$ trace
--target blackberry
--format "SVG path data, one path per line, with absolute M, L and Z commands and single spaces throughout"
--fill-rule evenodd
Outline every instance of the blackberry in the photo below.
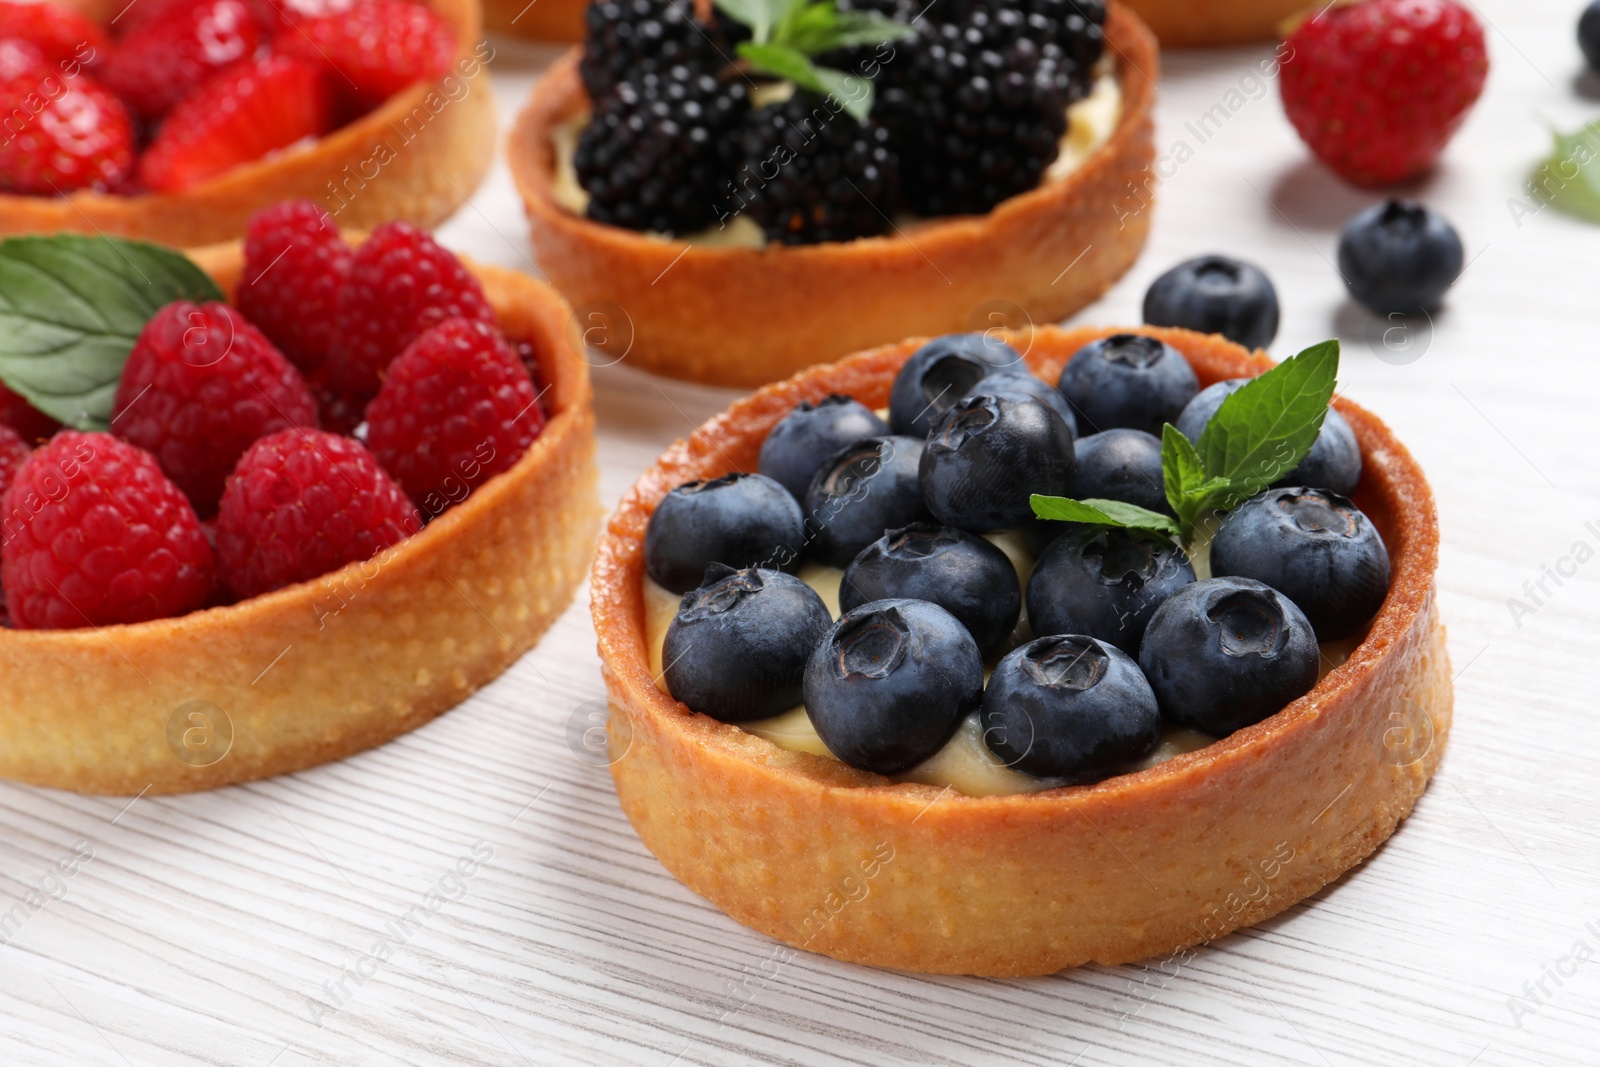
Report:
M 789 100 L 752 112 L 742 138 L 742 161 L 734 180 L 727 185 L 726 209 L 732 214 L 744 209 L 762 227 L 769 240 L 791 245 L 847 240 L 884 233 L 898 201 L 898 161 L 889 146 L 888 131 L 874 121 L 861 124 L 844 111 L 832 111 L 826 98 L 798 90 Z
M 1057 154 L 1066 126 L 1065 108 L 1087 94 L 1092 68 L 1104 46 L 1096 16 L 1103 20 L 1105 10 L 1098 3 L 1069 0 L 1024 0 L 1020 6 L 973 10 L 967 17 L 923 29 L 917 47 L 910 50 L 910 74 L 902 98 L 888 97 L 891 113 L 881 117 L 897 134 L 897 146 L 906 160 L 906 196 L 914 211 L 931 216 L 985 213 L 1005 199 L 1036 187 Z
M 579 182 L 589 194 L 588 217 L 628 229 L 680 234 L 701 230 L 716 220 L 719 191 L 737 159 L 738 130 L 749 109 L 746 87 L 741 78 L 722 83 L 715 78 L 680 65 L 659 73 L 651 71 L 618 83 L 611 93 L 601 98 L 577 145 L 573 160 Z
M 731 63 L 736 42 L 749 34 L 747 30 L 718 13 L 706 24 L 695 19 L 693 0 L 600 0 L 586 8 L 586 41 L 579 75 L 593 100 L 598 101 L 623 81 L 682 65 L 701 73 L 715 73 Z

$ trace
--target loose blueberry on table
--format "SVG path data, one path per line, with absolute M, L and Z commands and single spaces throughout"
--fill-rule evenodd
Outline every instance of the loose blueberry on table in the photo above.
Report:
M 1352 426 L 1330 407 L 1338 361 L 1337 342 L 1315 346 L 1254 379 L 1216 383 L 1202 392 L 1181 352 L 1149 337 L 1119 333 L 1087 345 L 1067 362 L 1059 393 L 1087 422 L 1112 424 L 1077 442 L 1057 410 L 1018 382 L 1035 381 L 1025 363 L 976 357 L 980 336 L 933 340 L 906 359 L 891 390 L 890 425 L 926 424 L 926 439 L 875 434 L 874 414 L 838 397 L 798 406 L 769 430 L 761 460 L 768 469 L 809 469 L 820 446 L 858 433 L 813 476 L 804 503 L 772 479 L 737 474 L 669 492 L 646 531 L 647 638 L 664 665 L 664 688 L 689 707 L 776 742 L 898 780 L 950 786 L 977 796 L 1082 784 L 1149 766 L 1261 721 L 1304 695 L 1352 650 L 1388 594 L 1389 558 L 1377 526 L 1349 499 L 1360 481 L 1361 457 Z M 681 500 L 708 485 L 758 482 L 762 490 L 684 518 Z M 661 585 L 659 559 L 672 552 L 704 572 L 680 601 Z M 919 410 L 950 391 L 961 396 L 930 422 Z M 1160 488 L 1158 498 L 1128 491 L 1135 474 Z M 1039 525 L 1056 534 L 1039 552 L 1029 547 Z M 737 559 L 715 559 L 721 545 L 735 546 Z M 786 559 L 793 577 L 762 560 Z M 764 529 L 765 553 L 749 538 Z
M 1359 213 L 1345 225 L 1338 247 L 1338 268 L 1353 299 L 1377 314 L 1420 314 L 1433 310 L 1464 269 L 1464 249 L 1458 233 L 1438 212 L 1412 201 L 1390 200 Z
M 69 235 L 0 241 L 0 259 L 36 298 L 18 302 L 0 336 L 1 361 L 0 432 L 0 574 L 10 627 L 38 629 L 97 627 L 167 618 L 264 594 L 366 560 L 404 540 L 521 458 L 546 424 L 528 367 L 495 326 L 479 281 L 428 235 L 403 222 L 381 225 L 359 249 L 350 250 L 321 207 L 292 201 L 262 211 L 250 223 L 237 305 L 224 304 L 214 283 L 183 255 L 150 245 Z M 125 288 L 152 302 L 108 378 L 105 362 L 118 337 L 96 334 L 93 362 L 51 334 L 51 352 L 31 351 L 30 322 L 73 322 L 51 298 L 69 301 L 73 313 L 98 297 L 69 284 L 84 260 L 125 275 Z M 367 426 L 365 442 L 330 429 L 352 419 Z M 63 395 L 62 381 L 94 383 L 80 395 Z M 424 290 L 409 280 L 421 271 L 436 281 Z

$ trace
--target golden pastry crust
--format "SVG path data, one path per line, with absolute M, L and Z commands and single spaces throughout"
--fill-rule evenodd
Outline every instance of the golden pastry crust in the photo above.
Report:
M 1123 112 L 1108 142 L 1075 172 L 1004 202 L 987 215 L 923 222 L 901 235 L 800 247 L 727 248 L 658 239 L 574 216 L 555 202 L 553 131 L 588 109 L 574 51 L 541 79 L 508 142 L 508 160 L 528 210 L 533 245 L 550 280 L 581 311 L 612 315 L 612 328 L 631 335 L 630 364 L 664 375 L 719 385 L 752 386 L 788 376 L 804 367 L 907 336 L 967 330 L 988 308 L 1003 311 L 1009 321 L 1056 322 L 1096 299 L 1131 265 L 1144 244 L 1150 221 L 1154 155 L 1152 114 L 1158 63 L 1154 39 L 1134 15 L 1113 3 L 1105 32 L 1118 66 Z
M 1143 18 L 1165 47 L 1216 46 L 1280 39 L 1283 35 L 1279 27 L 1285 20 L 1315 6 L 1303 0 L 1122 0 Z
M 280 200 L 307 198 L 324 204 L 342 228 L 365 229 L 398 218 L 431 228 L 449 217 L 479 185 L 492 162 L 497 135 L 494 105 L 485 64 L 492 54 L 482 43 L 478 0 L 425 0 L 455 30 L 461 49 L 450 73 L 435 83 L 412 85 L 366 116 L 304 147 L 238 167 L 188 193 L 115 196 L 85 191 L 62 197 L 0 195 L 0 234 L 67 231 L 125 236 L 181 247 L 200 246 L 241 237 L 252 214 Z M 83 4 L 93 15 L 99 8 Z
M 920 342 L 910 340 L 810 370 L 740 401 L 669 450 L 627 495 L 601 539 L 592 577 L 592 607 L 611 705 L 612 769 L 621 803 L 641 838 L 675 876 L 743 923 L 787 943 L 844 960 L 921 972 L 1038 975 L 1093 961 L 1111 964 L 1169 954 L 1262 920 L 1311 894 L 1369 855 L 1409 812 L 1441 759 L 1452 716 L 1451 674 L 1435 600 L 1438 530 L 1432 494 L 1415 460 L 1375 416 L 1345 401 L 1336 402 L 1361 441 L 1366 468 L 1356 500 L 1381 530 L 1394 563 L 1390 593 L 1363 644 L 1309 694 L 1257 725 L 1156 767 L 1091 785 L 1023 795 L 972 798 L 923 785 L 897 784 L 823 757 L 785 750 L 740 729 L 691 712 L 657 687 L 648 667 L 642 600 L 642 538 L 649 514 L 668 490 L 686 480 L 754 468 L 765 432 L 800 400 L 846 392 L 873 407 L 885 404 L 894 372 Z M 1221 339 L 1180 330 L 1146 329 L 1184 352 L 1203 384 L 1264 371 L 1271 362 Z M 1114 331 L 1049 328 L 1035 332 L 1026 359 L 1048 381 L 1083 343 Z
M 583 41 L 585 35 L 584 16 L 589 0 L 483 0 L 483 16 L 486 27 L 495 31 L 543 41 L 575 43 Z
M 599 516 L 592 399 L 588 368 L 567 345 L 568 308 L 551 289 L 519 273 L 474 266 L 506 334 L 536 344 L 549 424 L 515 467 L 486 483 L 417 534 L 371 561 L 240 603 L 150 623 L 73 631 L 0 631 L 0 777 L 79 792 L 121 794 L 186 792 L 292 772 L 368 749 L 415 728 L 463 700 L 525 653 L 569 604 L 591 557 Z M 243 264 L 238 243 L 196 252 L 196 260 L 231 293 Z M 184 745 L 189 727 L 231 729 L 231 747 L 212 763 L 222 744 Z M 188 720 L 190 709 L 212 720 Z

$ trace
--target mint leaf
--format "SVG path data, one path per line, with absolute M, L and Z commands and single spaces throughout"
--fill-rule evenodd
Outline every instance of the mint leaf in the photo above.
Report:
M 880 44 L 914 35 L 916 31 L 908 25 L 878 14 L 863 12 L 832 12 L 828 4 L 813 4 L 806 8 L 801 16 L 795 20 L 787 42 L 804 52 L 813 55 L 841 48 Z
M 734 20 L 750 28 L 756 43 L 765 43 L 771 39 L 774 30 L 779 24 L 792 16 L 791 12 L 803 4 L 805 0 L 715 0 L 715 6 Z
M 873 84 L 868 80 L 828 68 L 815 66 L 807 56 L 795 48 L 782 44 L 758 44 L 746 42 L 739 45 L 737 53 L 757 71 L 793 82 L 799 88 L 835 98 L 843 109 L 859 122 L 865 121 L 871 109 L 874 97 Z
M 1079 501 L 1061 497 L 1033 494 L 1029 499 L 1035 515 L 1042 519 L 1084 523 L 1114 527 L 1145 530 L 1167 535 L 1177 536 L 1178 526 L 1170 517 L 1121 501 L 1094 499 Z
M 1307 349 L 1247 383 L 1224 401 L 1203 431 L 1196 449 L 1207 477 L 1225 480 L 1235 503 L 1257 493 L 1285 475 L 1303 460 L 1317 438 L 1335 388 L 1339 356 L 1339 342 L 1331 339 Z
M 0 241 L 0 381 L 41 411 L 80 430 L 108 429 L 114 395 L 128 354 L 147 321 L 163 306 L 179 298 L 201 302 L 225 299 L 213 280 L 179 252 L 155 245 L 116 238 L 59 235 L 48 237 L 21 237 Z
M 1530 190 L 1536 197 L 1564 212 L 1595 222 L 1600 222 L 1600 166 L 1595 162 L 1600 156 L 1600 122 L 1593 122 L 1570 134 L 1552 131 L 1554 143 L 1552 153 L 1535 171 L 1529 184 Z
M 1162 461 L 1164 488 L 1169 503 L 1177 515 L 1180 534 L 1186 541 L 1199 517 L 1217 506 L 1218 498 L 1230 488 L 1229 480 L 1209 475 L 1194 445 L 1170 423 L 1162 427 Z

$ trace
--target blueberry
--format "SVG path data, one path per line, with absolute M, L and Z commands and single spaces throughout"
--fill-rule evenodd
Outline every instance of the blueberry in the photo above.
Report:
M 852 398 L 831 394 L 815 403 L 803 401 L 773 427 L 762 444 L 758 469 L 784 486 L 799 502 L 803 502 L 812 479 L 825 461 L 845 446 L 866 438 L 890 434 L 888 425 L 872 411 Z
M 1090 343 L 1073 355 L 1063 369 L 1057 386 L 1076 412 L 1079 432 L 1092 433 L 1115 428 L 1132 428 L 1159 435 L 1163 424 L 1173 420 L 1198 391 L 1198 381 L 1184 357 L 1168 345 L 1153 338 L 1134 334 L 1118 334 Z
M 1073 435 L 1077 437 L 1077 422 L 1071 408 L 1060 392 L 1032 374 L 1022 375 L 1000 375 L 996 374 L 983 379 L 974 385 L 967 395 L 984 394 L 1015 399 L 1032 398 L 1045 403 L 1060 415 Z
M 1347 495 L 1359 484 L 1363 464 L 1358 442 L 1348 422 L 1337 410 L 1329 408 L 1321 430 L 1310 451 L 1300 464 L 1275 484 L 1282 485 L 1310 485 Z M 1201 391 L 1184 409 L 1173 425 L 1192 441 L 1197 443 L 1205 427 L 1226 398 L 1251 379 L 1241 378 L 1218 382 Z
M 865 548 L 846 569 L 840 584 L 839 605 L 846 612 L 871 601 L 887 599 L 914 599 L 932 602 L 952 613 L 971 633 L 985 659 L 1002 648 L 1017 624 L 1022 602 L 1021 587 L 1015 568 L 1004 552 L 982 537 L 955 528 L 919 523 L 889 532 Z
M 962 399 L 943 416 L 930 435 L 921 460 L 921 484 L 928 509 L 938 522 L 977 532 L 1020 526 L 1033 518 L 1029 494 L 1071 495 L 1074 489 L 1075 451 L 1071 429 L 1050 407 L 1035 400 L 978 394 Z
M 1150 620 L 1165 599 L 1195 581 L 1195 573 L 1182 549 L 1168 539 L 1152 533 L 1122 529 L 1074 525 L 1052 543 L 1037 560 L 1027 586 L 1027 612 L 1035 635 L 1080 634 L 1106 641 L 1135 654 Z
M 1161 440 L 1140 430 L 1114 429 L 1080 438 L 1076 446 L 1077 470 L 1075 491 L 1080 499 L 1106 499 L 1126 502 L 1160 513 L 1172 514 L 1164 489 Z
M 895 529 L 929 517 L 920 488 L 919 467 L 925 444 L 919 439 L 902 436 L 883 436 L 864 439 L 838 451 L 818 470 L 807 492 L 805 522 L 811 537 L 809 551 L 816 560 L 841 569 L 888 529 Z
M 804 520 L 798 503 L 779 483 L 765 476 L 736 473 L 705 481 L 692 481 L 675 488 L 662 499 L 649 520 L 644 542 L 646 571 L 653 580 L 670 591 L 682 593 L 698 586 L 709 563 L 721 563 L 738 569 L 756 565 L 794 573 L 800 567 L 805 539 Z
M 1130 763 L 1149 754 L 1160 743 L 1161 727 L 1157 698 L 1134 660 L 1121 649 L 1082 635 L 1044 636 L 1012 651 L 996 666 L 982 701 L 983 738 L 991 751 L 1008 765 L 1035 776 L 1066 778 L 1075 783 L 1090 783 L 1120 772 Z
M 979 381 L 992 375 L 1031 375 L 1020 354 L 1011 346 L 982 333 L 948 335 L 930 341 L 912 355 L 897 374 L 891 390 L 888 421 L 896 434 L 925 437 L 935 422 L 959 399 L 968 394 Z
M 1219 577 L 1190 584 L 1168 598 L 1157 610 L 1147 629 L 1138 659 L 1165 716 L 1181 726 L 1221 737 L 1267 718 L 1310 690 L 1318 679 L 1320 653 L 1310 622 L 1287 596 L 1257 581 L 1236 577 Z
M 1600 71 L 1600 0 L 1595 0 L 1586 6 L 1580 17 L 1577 28 L 1577 39 L 1586 61 L 1590 68 Z
M 1344 496 L 1322 489 L 1296 487 L 1270 489 L 1248 500 L 1226 516 L 1211 543 L 1212 573 L 1256 579 L 1283 593 L 1305 613 L 1320 640 L 1334 640 L 1354 634 L 1378 611 L 1388 591 L 1391 564 L 1384 543 L 1368 517 Z
M 802 703 L 804 666 L 830 630 L 832 620 L 820 596 L 803 581 L 780 571 L 751 569 L 736 570 L 715 563 L 707 568 L 705 583 L 685 595 L 664 639 L 663 655 L 668 692 L 694 710 L 725 722 L 762 719 L 784 712 Z
M 905 771 L 931 757 L 948 741 L 964 716 L 978 707 L 983 693 L 983 662 L 976 643 L 965 627 L 945 609 L 921 600 L 893 599 L 867 603 L 842 616 L 812 653 L 804 673 L 804 701 L 811 722 L 827 748 L 844 763 L 887 776 Z
M 1353 299 L 1379 315 L 1420 313 L 1433 309 L 1464 269 L 1464 252 L 1460 236 L 1442 215 L 1418 203 L 1392 199 L 1358 213 L 1346 224 L 1338 246 L 1338 268 Z
M 1159 277 L 1146 293 L 1143 308 L 1145 322 L 1152 325 L 1185 328 L 1208 334 L 1219 334 L 1249 349 L 1264 348 L 1275 338 L 1279 323 L 1279 304 L 1273 284 L 1260 267 L 1220 255 L 1209 255 L 1185 261 Z

